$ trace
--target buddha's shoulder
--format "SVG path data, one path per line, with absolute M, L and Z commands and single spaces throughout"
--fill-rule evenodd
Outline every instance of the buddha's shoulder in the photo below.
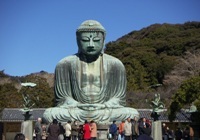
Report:
M 75 54 L 73 55 L 67 56 L 61 59 L 58 63 L 58 65 L 60 65 L 64 64 L 69 63 L 69 64 L 75 62 L 77 59 L 77 55 Z
M 119 59 L 115 57 L 104 53 L 103 55 L 105 59 L 109 61 L 109 62 L 113 62 L 118 64 L 122 64 L 122 63 Z

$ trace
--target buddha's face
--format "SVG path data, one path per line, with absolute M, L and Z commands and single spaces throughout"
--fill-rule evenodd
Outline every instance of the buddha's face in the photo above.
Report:
M 100 54 L 103 48 L 104 42 L 104 37 L 102 32 L 82 32 L 77 35 L 77 41 L 79 48 L 79 52 L 80 52 L 87 56 L 87 55 L 90 56 L 95 56 Z

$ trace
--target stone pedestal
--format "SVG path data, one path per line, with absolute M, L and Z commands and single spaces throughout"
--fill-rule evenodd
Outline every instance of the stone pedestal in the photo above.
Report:
M 109 124 L 97 124 L 97 140 L 108 140 L 107 137 L 108 132 Z
M 34 139 L 33 138 L 33 121 L 29 121 L 31 120 L 22 122 L 21 127 L 21 131 L 25 136 L 27 138 L 30 140 Z
M 155 121 L 154 123 L 153 121 L 152 130 L 152 136 L 154 140 L 162 140 L 162 128 L 161 121 Z

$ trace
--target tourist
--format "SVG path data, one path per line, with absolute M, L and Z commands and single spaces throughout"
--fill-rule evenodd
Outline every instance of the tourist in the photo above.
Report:
M 58 137 L 60 133 L 60 129 L 58 125 L 58 121 L 55 119 L 54 118 L 53 123 L 52 125 L 51 123 L 48 129 L 48 133 L 49 133 L 47 140 L 58 140 Z
M 183 132 L 183 139 L 186 140 L 190 140 L 190 130 L 189 126 L 186 126 L 186 127 Z
M 85 124 L 83 126 L 83 140 L 91 140 L 91 129 L 89 124 L 87 120 L 85 120 Z
M 46 125 L 42 125 L 42 140 L 46 140 L 48 135 L 47 134 L 47 130 Z
M 36 140 L 41 140 L 42 138 L 42 124 L 41 126 L 42 119 L 40 118 L 38 118 L 36 123 L 35 124 L 34 130 L 36 135 Z
M 146 118 L 144 117 L 140 119 L 139 124 L 139 135 L 143 134 L 143 130 L 142 132 L 143 128 L 146 128 Z
M 61 123 L 60 121 L 59 123 L 60 133 L 58 137 L 59 140 L 64 140 L 64 136 L 65 130 L 62 124 Z
M 193 140 L 194 136 L 194 131 L 191 125 L 189 126 L 190 130 L 190 139 Z
M 167 127 L 165 123 L 163 123 L 162 126 L 162 136 L 163 140 L 168 140 Z
M 117 136 L 117 128 L 118 130 L 115 119 L 111 125 L 110 124 L 109 130 L 109 134 L 111 134 L 111 137 L 108 138 L 111 140 L 116 140 Z
M 124 130 L 125 134 L 124 132 L 125 138 L 125 140 L 131 140 L 132 134 L 132 128 L 131 119 L 129 118 L 127 118 L 126 122 L 125 120 Z
M 25 140 L 25 135 L 21 133 L 19 133 L 15 135 L 14 140 Z
M 137 139 L 138 140 L 152 140 L 154 139 L 150 137 L 151 133 L 151 125 L 148 123 L 147 123 L 143 126 L 145 127 L 141 127 L 141 133 Z
M 151 128 L 151 121 L 148 119 L 146 119 L 146 124 L 148 124 Z
M 167 130 L 168 140 L 174 140 L 174 138 L 175 138 L 172 130 L 168 127 L 167 126 Z
M 65 140 L 70 140 L 71 138 L 71 121 L 69 121 L 64 125 L 65 133 Z
M 146 125 L 142 130 L 142 134 L 145 134 L 149 136 L 151 135 L 151 125 L 148 124 L 150 123 L 146 123 Z
M 83 140 L 83 125 L 81 125 L 83 124 L 79 125 L 79 129 L 78 136 L 79 140 Z
M 131 120 L 132 127 L 131 125 L 132 129 L 131 127 L 132 133 L 132 140 L 136 140 L 139 134 L 139 127 L 138 129 L 139 125 L 138 127 L 137 117 L 135 117 L 132 119 Z
M 92 120 L 90 123 L 91 133 L 91 140 L 96 140 L 97 136 L 97 127 L 96 123 Z
M 121 120 L 123 121 L 119 124 L 119 129 L 118 140 L 124 140 L 124 128 L 125 120 Z
M 176 140 L 182 140 L 183 134 L 180 127 L 178 125 L 178 127 L 175 132 L 175 136 Z
M 79 139 L 78 136 L 79 132 L 79 128 L 78 121 L 74 121 L 74 122 L 71 126 L 71 130 L 72 128 L 71 132 L 72 140 L 78 140 Z

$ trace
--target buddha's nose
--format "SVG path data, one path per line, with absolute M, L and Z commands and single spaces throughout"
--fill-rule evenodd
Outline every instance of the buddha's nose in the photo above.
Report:
M 94 43 L 93 40 L 90 40 L 89 44 L 87 45 L 90 47 L 94 47 Z

